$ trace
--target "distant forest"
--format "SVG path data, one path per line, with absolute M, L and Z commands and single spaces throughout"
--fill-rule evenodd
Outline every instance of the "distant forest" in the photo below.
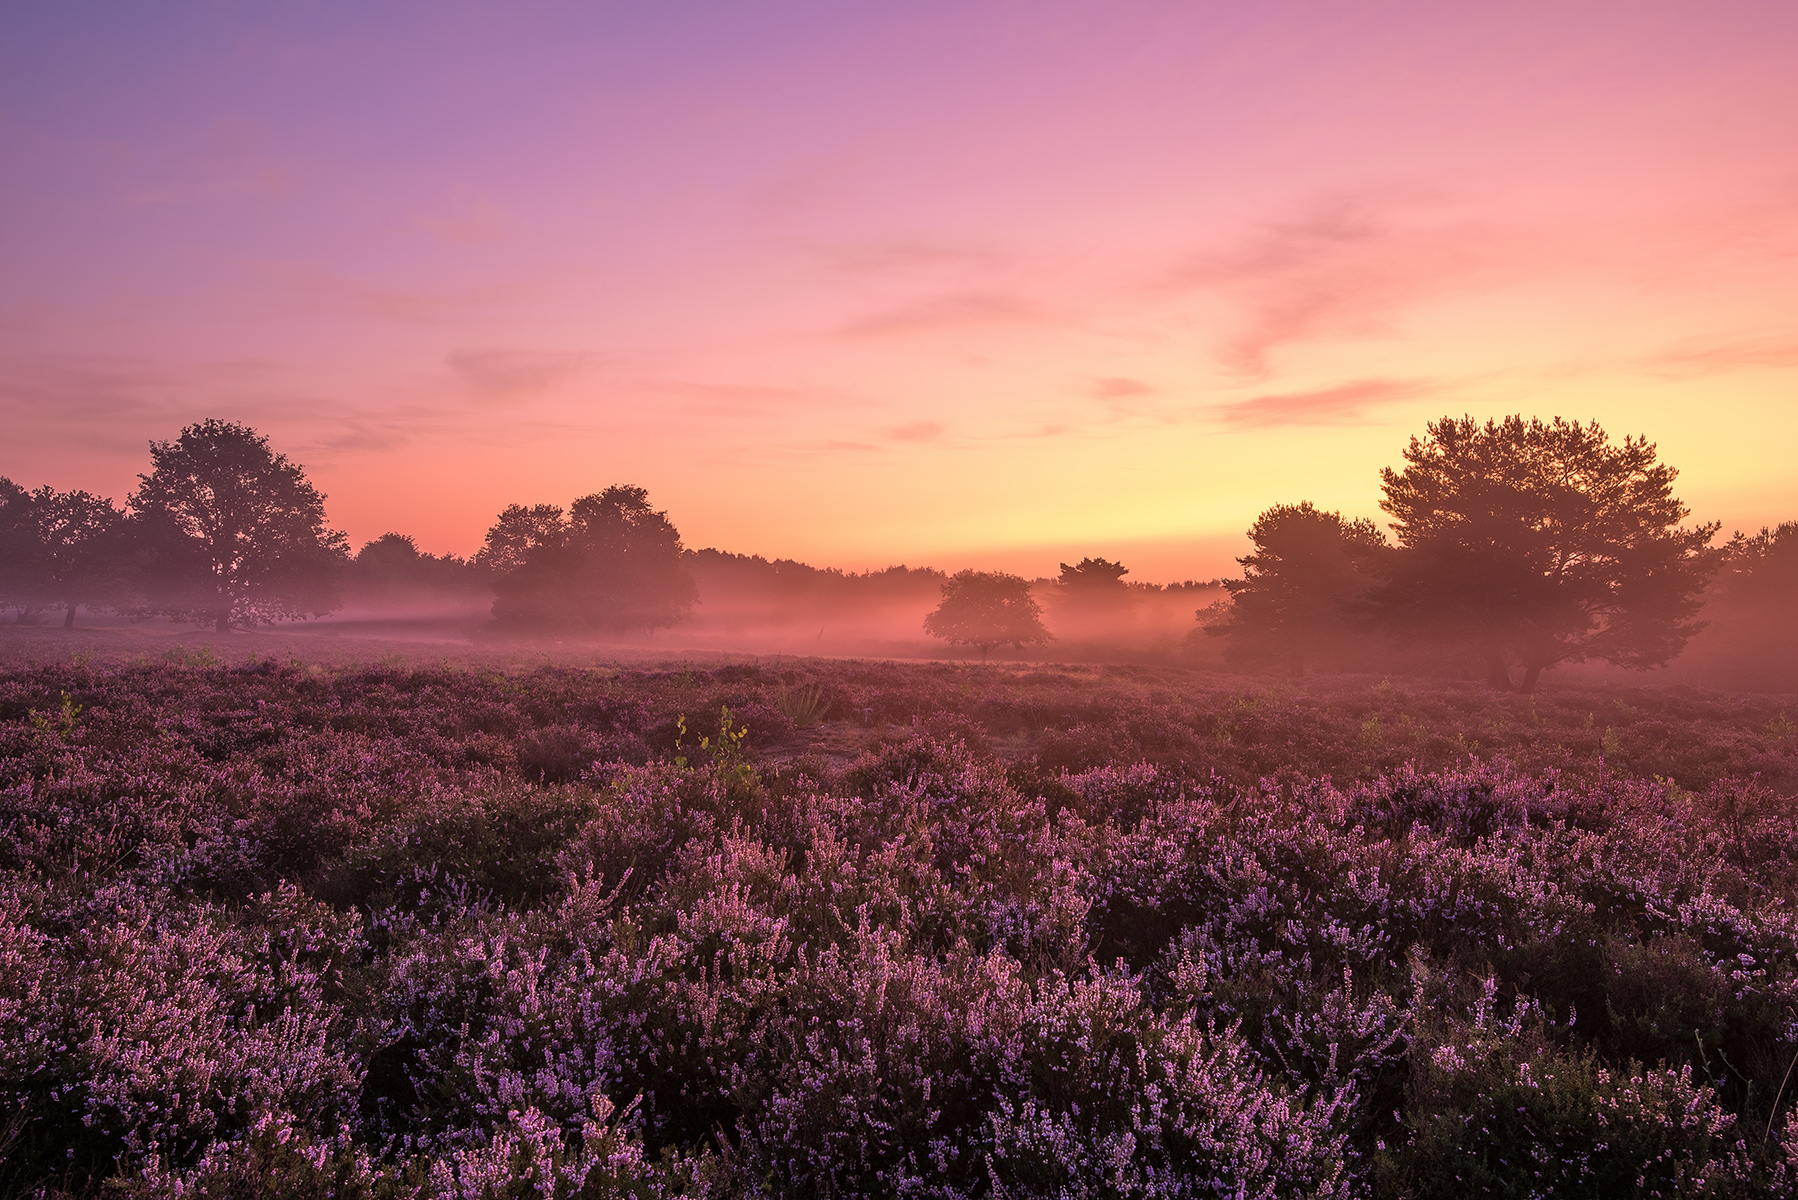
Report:
M 1683 677 L 1729 686 L 1794 689 L 1798 676 L 1798 521 L 1719 541 L 1717 524 L 1693 524 L 1671 489 L 1677 474 L 1644 438 L 1611 439 L 1597 424 L 1511 417 L 1493 421 L 1443 417 L 1404 450 L 1405 467 L 1381 473 L 1385 526 L 1299 502 L 1272 505 L 1251 526 L 1240 578 L 1156 584 L 1128 580 L 1125 564 L 1093 556 L 1032 581 L 998 571 L 946 572 L 902 565 L 862 573 L 683 545 L 678 529 L 639 486 L 616 485 L 561 505 L 510 506 L 499 514 L 475 556 L 433 555 L 395 531 L 355 549 L 326 522 L 323 495 L 256 430 L 207 420 L 151 447 L 151 467 L 127 501 L 0 480 L 0 620 L 75 626 L 79 612 L 165 618 L 226 631 L 368 607 L 486 609 L 495 634 L 630 639 L 691 621 L 698 606 L 708 618 L 800 626 L 884 613 L 892 626 L 986 655 L 999 648 L 1051 658 L 1058 652 L 1100 653 L 1152 602 L 1160 612 L 1190 596 L 1188 633 L 1154 643 L 1155 653 L 1238 669 L 1295 673 L 1369 671 L 1482 677 L 1499 690 L 1533 690 L 1544 671 L 1585 661 L 1646 670 L 1679 660 Z

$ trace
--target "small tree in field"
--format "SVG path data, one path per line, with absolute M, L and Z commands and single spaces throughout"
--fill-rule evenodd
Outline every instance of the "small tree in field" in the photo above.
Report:
M 1041 608 L 1031 594 L 1029 581 L 1008 573 L 962 570 L 942 584 L 942 600 L 937 609 L 924 618 L 924 631 L 952 644 L 978 646 L 983 658 L 995 647 L 1008 644 L 1018 649 L 1030 644 L 1044 644 L 1054 636 L 1043 625 Z
M 1406 468 L 1383 471 L 1383 509 L 1391 515 L 1401 550 L 1391 557 L 1386 580 L 1371 596 L 1374 609 L 1388 626 L 1409 636 L 1435 636 L 1478 657 L 1494 687 L 1510 690 L 1512 667 L 1522 668 L 1521 690 L 1532 691 L 1541 672 L 1557 663 L 1596 659 L 1639 669 L 1666 663 L 1702 625 L 1693 619 L 1720 553 L 1707 548 L 1717 525 L 1681 526 L 1689 511 L 1670 492 L 1677 471 L 1656 461 L 1656 447 L 1637 437 L 1614 446 L 1599 424 L 1512 417 L 1479 425 L 1470 417 L 1435 421 L 1405 449 Z
M 307 480 L 301 467 L 271 450 L 267 438 L 240 424 L 210 420 L 184 428 L 177 441 L 151 443 L 153 466 L 131 501 L 139 541 L 146 559 L 147 611 L 213 625 L 220 631 L 284 619 L 325 615 L 338 605 L 337 578 L 348 553 L 345 535 L 325 527 L 324 496 Z

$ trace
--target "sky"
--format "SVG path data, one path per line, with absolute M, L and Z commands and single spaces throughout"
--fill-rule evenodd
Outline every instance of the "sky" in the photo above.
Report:
M 795 2 L 791 3 L 170 3 L 0 7 L 0 476 L 125 498 L 148 465 L 148 445 L 208 416 L 248 423 L 306 469 L 354 544 L 398 530 L 431 552 L 471 553 L 505 504 L 565 503 L 618 482 L 645 486 L 689 544 L 864 570 L 902 563 L 1046 573 L 1085 554 L 1122 560 L 1145 582 L 1230 575 L 1257 512 L 1298 500 L 1378 518 L 1379 471 L 1440 416 L 1564 415 L 1656 441 L 1696 519 L 1748 530 L 1798 516 L 1798 5 L 1787 3 L 1475 3 Z

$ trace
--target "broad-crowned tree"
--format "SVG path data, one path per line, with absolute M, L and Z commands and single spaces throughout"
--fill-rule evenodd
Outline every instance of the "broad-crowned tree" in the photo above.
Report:
M 575 500 L 564 519 L 552 506 L 508 508 L 487 536 L 491 562 L 516 564 L 495 579 L 494 617 L 503 624 L 524 627 L 576 629 L 622 633 L 671 626 L 684 617 L 698 598 L 694 582 L 683 565 L 680 535 L 665 513 L 651 508 L 644 488 L 624 485 Z
M 1433 636 L 1479 657 L 1493 686 L 1509 690 L 1512 668 L 1522 668 L 1521 690 L 1532 691 L 1541 672 L 1559 663 L 1596 659 L 1639 669 L 1664 664 L 1702 627 L 1694 618 L 1719 552 L 1707 548 L 1717 525 L 1682 526 L 1688 511 L 1671 492 L 1676 470 L 1657 461 L 1656 446 L 1639 437 L 1614 445 L 1599 424 L 1511 417 L 1479 424 L 1472 417 L 1442 418 L 1405 448 L 1405 469 L 1382 472 L 1383 508 L 1391 516 L 1401 551 L 1390 558 L 1386 579 L 1372 594 L 1373 609 L 1388 627 L 1410 636 Z
M 270 448 L 267 438 L 242 425 L 210 419 L 184 429 L 174 442 L 151 442 L 152 472 L 144 476 L 130 504 L 137 521 L 136 536 L 146 553 L 147 611 L 213 625 L 220 631 L 279 620 L 324 615 L 339 605 L 338 577 L 348 552 L 344 534 L 325 527 L 324 496 L 307 480 L 301 467 Z
M 952 644 L 977 646 L 983 658 L 998 645 L 1022 646 L 1047 643 L 1054 636 L 1044 627 L 1040 606 L 1031 594 L 1029 581 L 1018 576 L 1000 572 L 979 572 L 967 569 L 953 575 L 941 585 L 942 598 L 938 608 L 924 618 L 923 630 Z
M 1376 526 L 1368 519 L 1347 520 L 1338 512 L 1321 511 L 1308 501 L 1295 505 L 1276 505 L 1260 514 L 1248 532 L 1255 551 L 1237 560 L 1244 570 L 1243 579 L 1223 581 L 1231 597 L 1224 621 L 1208 625 L 1205 632 L 1230 639 L 1226 657 L 1242 663 L 1281 662 L 1302 675 L 1306 664 L 1341 650 L 1358 636 L 1348 607 L 1363 598 L 1374 582 L 1372 574 L 1382 554 L 1390 549 Z

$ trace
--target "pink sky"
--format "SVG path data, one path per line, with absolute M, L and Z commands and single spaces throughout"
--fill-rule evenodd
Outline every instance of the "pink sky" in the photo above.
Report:
M 1121 559 L 1148 581 L 1225 574 L 1256 512 L 1298 499 L 1377 517 L 1377 474 L 1433 416 L 1569 415 L 1656 439 L 1697 519 L 1753 528 L 1798 513 L 1798 7 L 1790 4 L 690 4 L 438 4 L 7 6 L 0 20 L 0 475 L 124 497 L 147 464 L 147 442 L 209 415 L 251 423 L 307 468 L 354 542 L 399 529 L 432 551 L 473 552 L 498 509 L 638 482 L 695 545 L 864 569 L 902 562 L 1050 572 L 1085 553 Z

